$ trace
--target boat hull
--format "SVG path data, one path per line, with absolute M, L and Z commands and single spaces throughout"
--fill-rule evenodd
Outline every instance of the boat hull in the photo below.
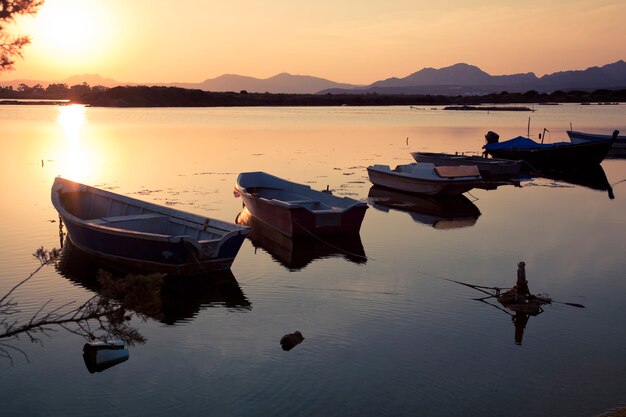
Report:
M 61 217 L 68 234 L 68 238 L 80 249 L 103 260 L 116 265 L 122 265 L 133 270 L 165 273 L 172 275 L 191 275 L 211 271 L 230 269 L 246 235 L 239 235 L 231 238 L 220 247 L 218 254 L 214 257 L 199 257 L 184 241 L 174 242 L 139 238 L 135 236 L 129 236 L 107 233 L 76 223 L 69 219 Z
M 412 177 L 396 175 L 391 171 L 381 171 L 368 167 L 368 175 L 371 182 L 375 185 L 391 189 L 412 193 L 416 193 L 430 195 L 458 195 L 468 191 L 482 184 L 482 180 L 469 179 L 465 180 L 457 179 L 453 181 L 443 179 L 441 180 L 421 179 Z
M 574 131 L 566 131 L 572 143 L 584 143 L 596 141 L 606 141 L 612 139 L 612 135 L 591 134 L 582 132 Z M 615 150 L 626 151 L 626 136 L 617 136 L 611 147 L 611 150 Z
M 310 210 L 305 207 L 285 207 L 272 203 L 272 201 L 257 199 L 243 192 L 241 196 L 246 208 L 259 220 L 288 236 L 304 236 L 349 233 L 358 233 L 368 205 L 358 205 L 343 211 L 324 210 L 324 212 Z
M 491 149 L 485 148 L 487 153 L 496 158 L 501 158 L 515 160 L 523 160 L 525 163 L 523 167 L 525 169 L 537 170 L 542 169 L 563 169 L 594 165 L 600 164 L 607 154 L 611 145 L 611 140 L 607 141 L 589 142 L 585 143 L 556 145 L 551 147 L 543 147 L 530 149 L 510 148 Z

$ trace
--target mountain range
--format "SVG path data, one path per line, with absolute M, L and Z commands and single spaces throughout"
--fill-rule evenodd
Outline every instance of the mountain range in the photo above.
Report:
M 538 77 L 532 72 L 528 73 L 493 76 L 475 66 L 463 63 L 437 69 L 433 68 L 424 68 L 403 78 L 394 77 L 378 81 L 366 86 L 341 83 L 317 77 L 284 73 L 263 79 L 232 74 L 227 74 L 197 83 L 188 83 L 184 82 L 147 84 L 155 86 L 171 86 L 209 91 L 243 91 L 263 93 L 319 94 L 427 94 L 450 95 L 470 95 L 496 93 L 504 91 L 513 92 L 525 92 L 531 90 L 542 92 L 550 92 L 558 90 L 578 90 L 619 89 L 626 88 L 626 62 L 620 61 L 599 67 L 591 67 L 584 70 L 575 70 L 558 72 Z M 140 85 L 136 83 L 124 83 L 95 74 L 84 74 L 75 76 L 56 82 L 71 85 L 86 83 L 92 86 L 101 85 L 108 87 L 123 85 Z M 47 85 L 51 83 L 32 80 L 0 81 L 0 86 L 11 85 L 15 87 L 21 83 L 31 86 L 36 84 Z

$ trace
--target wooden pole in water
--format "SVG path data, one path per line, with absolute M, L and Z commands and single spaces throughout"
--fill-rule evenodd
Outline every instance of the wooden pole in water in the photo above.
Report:
M 516 285 L 517 293 L 526 296 L 530 295 L 529 289 L 528 287 L 528 283 L 526 279 L 525 268 L 525 262 L 518 262 L 517 279 Z

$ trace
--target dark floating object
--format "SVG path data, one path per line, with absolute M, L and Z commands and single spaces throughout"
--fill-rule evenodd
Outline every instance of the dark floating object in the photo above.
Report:
M 126 361 L 129 357 L 129 353 L 127 349 L 125 349 L 124 343 L 120 341 L 112 341 L 108 342 L 96 342 L 86 343 L 83 348 L 83 358 L 88 371 L 91 373 L 101 372 L 118 364 Z
M 584 142 L 585 143 L 558 142 L 546 144 L 536 142 L 529 138 L 520 136 L 503 142 L 498 142 L 499 136 L 489 131 L 485 137 L 487 143 L 483 146 L 485 153 L 495 158 L 522 160 L 526 162 L 524 167 L 533 170 L 566 169 L 577 169 L 583 166 L 599 165 L 607 155 L 619 132 L 615 131 L 610 139 Z
M 303 341 L 304 337 L 300 331 L 295 331 L 295 332 L 283 336 L 280 340 L 281 347 L 284 351 L 288 351 L 292 349 Z

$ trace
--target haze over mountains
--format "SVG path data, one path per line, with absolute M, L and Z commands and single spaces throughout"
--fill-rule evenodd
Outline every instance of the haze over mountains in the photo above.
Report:
M 619 89 L 626 88 L 626 62 L 621 60 L 601 67 L 591 67 L 584 70 L 563 71 L 538 77 L 533 73 L 502 75 L 493 76 L 472 65 L 461 63 L 439 69 L 425 68 L 403 78 L 394 77 L 378 81 L 366 86 L 346 84 L 311 76 L 282 73 L 266 79 L 230 74 L 224 75 L 197 83 L 156 83 L 147 85 L 172 86 L 209 91 L 236 91 L 303 94 L 327 93 L 338 94 L 422 94 L 467 95 L 495 93 L 504 91 L 513 92 L 525 92 L 531 90 L 542 92 L 551 92 L 557 90 L 572 90 Z M 86 83 L 92 86 L 101 85 L 108 87 L 123 85 L 139 85 L 135 83 L 126 83 L 92 74 L 74 76 L 57 82 L 72 85 Z M 37 84 L 45 86 L 52 82 L 29 80 L 0 81 L 0 86 L 13 85 L 15 89 L 21 82 L 30 86 Z

